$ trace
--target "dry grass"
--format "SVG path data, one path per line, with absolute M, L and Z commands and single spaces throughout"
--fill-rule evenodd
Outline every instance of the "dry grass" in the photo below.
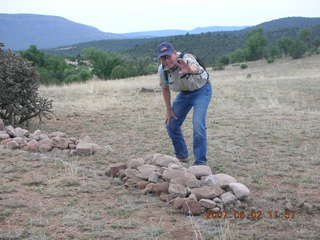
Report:
M 201 217 L 184 217 L 176 210 L 169 208 L 156 197 L 142 195 L 138 190 L 126 190 L 117 179 L 111 180 L 99 174 L 112 162 L 121 162 L 155 152 L 173 155 L 173 151 L 164 126 L 164 106 L 161 93 L 139 93 L 141 87 L 159 89 L 157 75 L 113 81 L 94 80 L 87 83 L 56 87 L 41 87 L 41 93 L 54 100 L 55 117 L 39 126 L 44 131 L 63 131 L 72 136 L 90 135 L 96 143 L 106 148 L 92 157 L 71 157 L 58 153 L 52 153 L 46 156 L 1 149 L 0 164 L 0 238 L 39 239 L 308 239 L 319 239 L 320 219 L 320 193 L 319 189 L 320 151 L 319 141 L 320 137 L 320 55 L 298 60 L 280 60 L 273 64 L 267 64 L 263 61 L 249 63 L 249 69 L 242 70 L 237 66 L 228 66 L 226 70 L 212 73 L 214 86 L 214 97 L 208 113 L 209 163 L 214 171 L 230 174 L 249 186 L 252 191 L 252 197 L 245 210 L 246 214 L 255 209 L 265 213 L 259 221 L 247 219 L 219 219 L 205 220 Z M 267 211 L 278 211 L 283 213 L 289 203 L 296 209 L 295 219 L 270 218 Z M 184 124 L 184 133 L 192 155 L 192 128 L 190 115 Z M 313 204 L 313 208 L 308 210 L 297 206 L 303 201 Z M 72 164 L 66 165 L 62 163 L 62 159 Z

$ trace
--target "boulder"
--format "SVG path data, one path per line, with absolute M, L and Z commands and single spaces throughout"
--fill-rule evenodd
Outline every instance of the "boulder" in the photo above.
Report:
M 237 198 L 236 197 L 233 193 L 229 192 L 224 192 L 226 193 L 223 193 L 220 197 L 224 205 L 232 204 L 232 203 L 236 202 Z
M 204 176 L 212 175 L 212 172 L 210 167 L 209 166 L 201 165 L 194 165 L 196 166 L 192 166 L 187 170 L 198 178 L 202 178 L 200 177 Z
M 182 197 L 184 198 L 187 194 L 187 188 L 184 186 L 180 184 L 176 184 L 170 183 L 169 186 L 168 190 L 170 194 L 172 194 L 177 197 Z
M 184 177 L 186 173 L 187 172 L 185 168 L 181 169 L 168 169 L 163 172 L 162 177 L 166 180 L 170 180 L 174 178 L 180 177 Z
M 38 142 L 36 140 L 32 139 L 32 140 L 28 142 L 26 146 L 24 146 L 24 150 L 26 151 L 37 152 L 38 150 Z
M 220 187 L 225 185 L 229 185 L 231 183 L 237 182 L 237 180 L 233 177 L 229 175 L 221 173 L 220 174 L 210 175 L 206 177 L 202 180 L 202 184 L 203 183 L 208 186 L 220 186 Z
M 18 149 L 19 148 L 19 144 L 15 141 L 11 140 L 12 141 L 7 142 L 6 147 L 10 149 Z
M 187 215 L 192 215 L 197 216 L 202 214 L 203 212 L 204 214 L 204 209 L 202 207 L 199 202 L 192 199 L 187 199 L 183 202 L 182 206 L 182 210 L 181 208 L 182 213 L 186 214 Z
M 203 199 L 212 199 L 219 196 L 225 192 L 221 189 L 221 188 L 213 186 L 214 187 L 206 186 L 202 186 L 204 187 L 196 188 L 191 189 L 191 193 L 195 194 L 198 200 Z
M 1 131 L 0 134 L 0 141 L 7 139 L 11 138 L 10 137 L 9 134 L 8 134 L 5 132 Z
M 136 169 L 140 166 L 144 164 L 144 159 L 142 158 L 136 158 L 138 159 L 133 159 L 129 160 L 127 164 L 128 168 L 132 168 Z
M 53 143 L 53 147 L 55 147 L 64 150 L 62 149 L 67 149 L 69 144 L 68 139 L 62 137 L 54 136 L 56 137 L 52 137 L 51 139 Z
M 245 199 L 249 196 L 250 192 L 250 189 L 249 191 L 248 187 L 241 183 L 230 183 L 229 186 L 231 190 L 237 198 L 241 200 Z
M 213 201 L 208 199 L 201 199 L 199 202 L 201 206 L 206 207 L 204 208 L 210 209 L 215 208 L 217 204 L 215 204 L 217 203 Z
M 120 170 L 122 169 L 126 169 L 126 164 L 124 163 L 118 163 L 116 164 L 112 164 L 109 168 L 110 170 L 108 174 L 110 174 L 107 176 L 116 177 L 117 177 L 119 173 Z
M 38 147 L 40 152 L 47 152 L 52 150 L 53 146 L 52 140 L 48 139 L 42 139 L 44 140 L 40 140 L 38 143 Z
M 175 163 L 175 164 L 179 163 L 178 159 L 177 159 L 174 157 L 168 155 L 164 155 L 160 154 L 162 155 L 156 155 L 153 160 L 153 163 L 158 166 L 163 167 L 169 167 L 167 166 L 171 163 Z
M 143 164 L 145 165 L 142 165 L 138 167 L 137 168 L 141 175 L 141 178 L 148 180 L 149 176 L 150 176 L 155 173 L 155 172 L 158 168 L 156 166 L 148 164 Z
M 201 185 L 199 180 L 192 174 L 188 172 L 184 172 L 184 174 L 181 174 L 181 175 L 171 179 L 170 183 L 173 183 L 180 184 L 187 187 L 193 188 L 197 188 Z
M 26 137 L 30 135 L 29 131 L 25 129 L 23 129 L 19 127 L 17 127 L 16 129 L 15 127 L 15 132 L 17 137 Z
M 17 136 L 15 132 L 15 129 L 11 126 L 7 126 L 6 125 L 5 130 L 10 137 L 16 137 Z

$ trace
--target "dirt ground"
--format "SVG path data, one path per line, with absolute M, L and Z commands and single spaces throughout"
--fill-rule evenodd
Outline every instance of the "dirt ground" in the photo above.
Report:
M 211 72 L 214 89 L 214 97 L 209 109 L 207 125 L 208 129 L 209 164 L 214 173 L 224 173 L 229 174 L 248 186 L 252 192 L 246 208 L 242 210 L 245 217 L 240 217 L 230 209 L 226 218 L 205 219 L 204 216 L 195 217 L 183 215 L 155 196 L 142 194 L 141 190 L 124 188 L 121 181 L 104 176 L 104 171 L 110 163 L 123 162 L 152 153 L 174 154 L 164 126 L 165 109 L 156 75 L 111 81 L 92 80 L 86 83 L 55 87 L 41 87 L 40 94 L 54 100 L 55 116 L 41 124 L 33 123 L 30 130 L 40 129 L 45 132 L 62 131 L 73 137 L 88 135 L 104 149 L 90 157 L 69 156 L 60 151 L 38 154 L 0 148 L 0 240 L 19 239 L 206 239 L 232 240 L 265 239 L 320 239 L 320 143 L 320 55 L 297 60 L 282 59 L 268 65 L 265 61 L 250 62 L 247 69 L 241 70 L 239 66 L 229 66 L 223 71 Z M 184 132 L 192 159 L 192 112 L 184 123 Z M 157 90 L 153 92 L 139 92 L 142 87 Z M 260 216 L 255 219 L 247 218 L 254 212 Z M 293 213 L 288 218 L 286 209 Z

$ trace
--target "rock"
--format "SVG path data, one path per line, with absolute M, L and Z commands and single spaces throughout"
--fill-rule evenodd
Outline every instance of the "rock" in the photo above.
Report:
M 9 126 L 5 127 L 5 129 L 7 133 L 10 137 L 16 137 L 17 136 L 15 132 L 15 130 L 12 126 Z
M 155 173 L 155 172 L 158 168 L 156 166 L 148 164 L 143 164 L 145 165 L 140 166 L 137 168 L 140 173 L 142 178 L 148 180 L 149 176 L 150 176 Z
M 180 174 L 180 176 L 176 177 L 172 179 L 171 179 L 170 183 L 173 183 L 180 184 L 187 187 L 193 188 L 197 188 L 201 185 L 199 180 L 192 174 L 188 172 L 184 172 L 184 174 Z
M 114 164 L 110 166 L 109 165 L 110 170 L 109 174 L 111 174 L 108 176 L 113 177 L 117 177 L 120 170 L 122 169 L 126 169 L 126 164 L 124 163 L 116 163 L 118 164 Z
M 66 134 L 62 132 L 56 131 L 57 132 L 53 132 L 49 134 L 49 137 L 52 138 L 57 137 L 61 138 L 65 138 L 66 136 Z
M 204 187 L 196 188 L 191 189 L 191 193 L 195 194 L 198 200 L 203 199 L 212 199 L 218 196 L 219 196 L 225 192 L 221 189 L 222 188 L 216 187 L 202 186 Z
M 126 187 L 138 187 L 138 183 L 140 183 L 136 180 L 138 179 L 129 178 L 129 180 L 128 178 L 124 185 Z
M 83 156 L 87 156 L 92 155 L 95 153 L 95 147 L 93 143 L 79 142 L 76 146 L 76 151 L 77 155 Z
M 160 200 L 166 202 L 170 201 L 169 200 L 169 195 L 165 193 L 161 193 L 159 197 Z
M 162 183 L 155 183 L 153 186 L 153 191 L 158 195 L 160 195 L 162 193 L 167 193 L 168 195 L 169 184 L 168 182 L 164 182 Z
M 197 201 L 197 199 L 196 195 L 191 193 L 188 197 L 189 198 Z
M 209 166 L 201 165 L 194 165 L 196 166 L 192 166 L 187 170 L 198 178 L 201 178 L 199 177 L 205 176 L 212 175 L 212 172 L 210 167 Z
M 220 208 L 218 207 L 214 207 L 216 208 L 212 208 L 211 211 L 218 212 L 220 211 Z
M 224 205 L 226 205 L 234 203 L 237 199 L 235 195 L 233 193 L 229 192 L 224 192 L 226 193 L 223 193 L 220 197 Z
M 1 118 L 0 121 L 0 131 L 1 131 L 5 129 L 5 125 L 3 120 Z
M 221 198 L 217 197 L 212 200 L 215 201 L 217 203 L 222 203 L 222 202 Z
M 149 182 L 157 183 L 160 182 L 160 176 L 162 175 L 156 172 L 153 172 L 150 176 L 149 174 L 148 181 Z
M 132 168 L 137 169 L 138 167 L 143 165 L 144 163 L 144 159 L 142 158 L 136 158 L 138 159 L 133 159 L 129 160 L 127 164 L 128 168 Z
M 32 140 L 28 142 L 26 146 L 24 148 L 25 151 L 37 152 L 38 150 L 38 142 L 36 140 L 32 139 Z
M 1 131 L 0 136 L 0 141 L 7 139 L 11 138 L 10 137 L 9 134 L 5 133 L 7 132 L 3 133 Z
M 145 189 L 146 187 L 149 183 L 148 181 L 142 181 L 144 180 L 140 181 L 137 183 L 137 187 L 140 189 Z
M 68 148 L 71 149 L 76 149 L 76 144 L 72 143 L 69 142 L 68 144 Z
M 184 186 L 183 185 L 170 183 L 169 186 L 168 190 L 170 194 L 172 194 L 176 196 L 177 197 L 182 197 L 184 198 L 187 194 L 187 188 Z
M 156 155 L 153 160 L 153 163 L 158 166 L 163 167 L 169 167 L 167 166 L 171 163 L 175 163 L 175 164 L 179 163 L 178 159 L 177 159 L 174 157 L 168 155 L 164 155 L 162 154 L 160 155 Z
M 184 177 L 186 173 L 187 172 L 185 168 L 183 169 L 168 169 L 163 172 L 162 177 L 166 180 L 170 180 L 174 178 L 180 177 Z
M 88 136 L 83 136 L 79 139 L 79 143 L 83 142 L 86 143 L 94 143 L 92 139 Z
M 249 191 L 248 187 L 241 183 L 230 183 L 229 186 L 232 191 L 237 198 L 241 200 L 245 199 L 249 196 L 250 192 L 250 189 Z
M 172 202 L 173 208 L 177 209 L 181 209 L 183 204 L 185 200 L 185 198 L 182 198 L 179 197 L 175 198 Z
M 58 137 L 52 137 L 53 147 L 55 147 L 61 149 L 67 149 L 68 147 L 69 142 L 68 141 L 66 138 Z
M 135 169 L 131 169 L 127 168 L 126 170 L 125 168 L 125 173 L 128 178 L 137 178 L 142 179 L 139 171 Z
M 168 166 L 169 169 L 180 169 L 180 170 L 185 168 L 181 165 L 180 161 L 179 163 L 169 163 Z
M 19 147 L 23 147 L 27 144 L 26 140 L 22 137 L 16 137 L 12 139 L 14 141 L 19 144 Z
M 40 152 L 47 152 L 52 150 L 53 146 L 52 140 L 48 139 L 42 139 L 44 140 L 40 140 L 38 143 L 38 148 Z
M 18 149 L 19 148 L 19 144 L 15 141 L 11 140 L 12 141 L 9 141 L 6 145 L 7 148 L 12 149 Z
M 210 209 L 215 208 L 217 204 L 213 201 L 208 199 L 201 199 L 199 202 L 201 206 L 206 207 L 204 208 Z
M 238 181 L 233 177 L 231 176 L 226 174 L 220 173 L 221 174 L 217 174 L 213 175 L 214 177 L 217 181 L 219 185 L 219 186 L 228 185 L 231 183 L 235 183 Z
M 21 127 L 17 127 L 16 129 L 15 127 L 15 132 L 17 137 L 26 137 L 30 135 L 28 134 L 30 134 L 28 130 L 20 128 Z
M 182 207 L 182 213 L 186 214 L 187 215 L 192 215 L 196 216 L 201 215 L 204 211 L 204 210 L 201 206 L 199 202 L 192 199 L 187 199 L 183 202 Z
M 155 184 L 153 183 L 148 183 L 145 187 L 144 192 L 143 190 L 144 194 L 153 193 L 153 191 L 154 193 L 153 188 Z

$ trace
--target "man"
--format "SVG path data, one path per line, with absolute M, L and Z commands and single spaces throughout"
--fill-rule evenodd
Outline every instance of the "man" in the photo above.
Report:
M 192 54 L 182 54 L 176 51 L 173 45 L 168 42 L 162 42 L 156 49 L 157 55 L 161 63 L 159 67 L 160 80 L 160 84 L 166 108 L 166 127 L 173 144 L 176 156 L 181 161 L 186 162 L 188 158 L 188 150 L 182 132 L 181 127 L 189 111 L 193 108 L 193 149 L 195 160 L 194 165 L 207 165 L 207 145 L 206 122 L 207 111 L 212 95 L 212 89 L 208 72 L 203 68 Z M 171 106 L 171 97 L 170 90 L 179 92 L 179 93 Z

